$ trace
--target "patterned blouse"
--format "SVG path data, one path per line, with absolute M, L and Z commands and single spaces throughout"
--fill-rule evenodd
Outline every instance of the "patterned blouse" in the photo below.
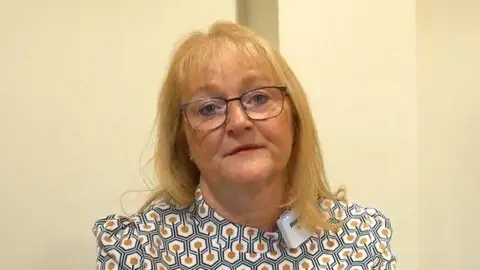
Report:
M 152 269 L 156 270 L 179 269 L 283 269 L 396 269 L 396 260 L 390 249 L 390 242 L 392 231 L 389 219 L 376 209 L 363 207 L 353 203 L 346 204 L 338 201 L 324 200 L 319 201 L 319 207 L 328 211 L 333 220 L 343 221 L 342 227 L 336 231 L 319 231 L 297 248 L 287 248 L 280 232 L 268 232 L 230 222 L 217 213 L 207 205 L 198 189 L 195 200 L 189 208 L 177 208 L 167 200 L 154 202 L 147 210 L 129 217 L 111 215 L 96 221 L 93 230 L 97 240 L 97 269 Z

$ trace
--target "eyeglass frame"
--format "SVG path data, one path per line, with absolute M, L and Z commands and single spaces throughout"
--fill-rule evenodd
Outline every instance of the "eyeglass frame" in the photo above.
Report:
M 238 100 L 242 109 L 242 111 L 247 118 L 251 121 L 262 121 L 274 118 L 278 116 L 283 112 L 285 104 L 285 96 L 288 95 L 287 86 L 277 85 L 273 86 L 264 86 L 252 89 L 249 90 L 243 93 L 239 96 L 233 98 L 227 99 L 221 97 L 205 98 L 206 99 L 213 99 L 220 100 L 224 101 L 226 105 L 224 118 L 223 122 L 214 128 L 208 129 L 202 130 L 204 129 L 197 129 L 193 127 L 186 113 L 186 109 L 189 105 L 203 99 L 196 100 L 186 103 L 180 105 L 180 110 L 182 114 L 186 119 L 189 125 L 193 130 L 200 131 L 208 131 L 217 129 L 224 125 L 228 117 L 228 103 L 234 101 Z M 282 94 L 282 104 L 281 109 L 277 115 L 261 119 L 255 119 L 250 117 L 246 110 L 245 106 L 241 101 L 244 96 L 252 92 L 264 89 L 269 88 L 275 88 L 279 90 Z

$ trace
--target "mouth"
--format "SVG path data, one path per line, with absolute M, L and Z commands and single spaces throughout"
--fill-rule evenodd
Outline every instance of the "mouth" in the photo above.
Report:
M 247 154 L 254 151 L 255 150 L 262 148 L 262 147 L 258 145 L 254 145 L 253 144 L 249 145 L 244 145 L 236 148 L 229 152 L 226 156 L 239 155 L 243 154 Z

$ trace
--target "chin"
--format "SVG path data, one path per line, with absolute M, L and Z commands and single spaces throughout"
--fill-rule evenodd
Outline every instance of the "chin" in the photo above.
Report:
M 272 167 L 270 162 L 243 162 L 239 164 L 231 164 L 225 169 L 225 173 L 227 177 L 236 183 L 247 183 L 260 182 L 266 179 L 271 175 Z
M 240 184 L 243 183 L 257 183 L 262 182 L 267 178 L 269 178 L 263 173 L 243 172 L 234 172 L 229 174 L 229 178 L 232 179 L 232 182 Z

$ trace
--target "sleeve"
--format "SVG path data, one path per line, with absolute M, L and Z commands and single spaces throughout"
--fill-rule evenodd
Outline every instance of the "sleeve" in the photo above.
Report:
M 375 255 L 376 259 L 374 270 L 395 270 L 397 263 L 396 257 L 392 251 L 391 242 L 393 232 L 391 222 L 389 218 L 382 213 L 376 209 L 372 208 L 367 208 L 366 211 L 368 213 L 371 224 L 371 230 L 370 235 L 372 239 L 372 250 Z
M 141 237 L 139 237 L 139 231 L 133 219 L 115 215 L 111 215 L 96 221 L 92 230 L 96 238 L 97 244 L 97 261 L 96 265 L 98 270 L 123 269 L 127 269 L 131 270 L 136 269 L 142 269 L 143 261 L 143 246 Z

